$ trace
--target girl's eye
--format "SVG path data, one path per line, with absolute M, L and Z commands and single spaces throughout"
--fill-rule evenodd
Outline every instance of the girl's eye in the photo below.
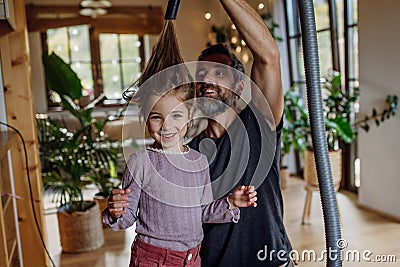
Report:
M 152 120 L 159 120 L 162 118 L 160 116 L 156 115 L 152 115 L 152 117 L 151 115 L 149 119 Z
M 172 118 L 177 119 L 184 117 L 180 114 L 174 114 L 173 113 Z

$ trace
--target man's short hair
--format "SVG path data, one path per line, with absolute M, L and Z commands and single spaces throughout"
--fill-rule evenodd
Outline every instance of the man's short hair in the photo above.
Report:
M 199 61 L 203 61 L 205 57 L 216 54 L 222 54 L 230 58 L 232 63 L 231 63 L 230 67 L 231 67 L 239 71 L 240 72 L 234 72 L 235 82 L 235 83 L 239 81 L 244 79 L 244 73 L 245 73 L 243 64 L 242 63 L 235 54 L 231 52 L 229 48 L 225 45 L 220 43 L 218 44 L 212 45 L 203 50 L 198 58 Z

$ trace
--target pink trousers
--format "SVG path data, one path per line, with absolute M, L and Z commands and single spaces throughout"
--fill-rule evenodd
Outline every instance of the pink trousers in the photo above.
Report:
M 201 245 L 184 252 L 171 250 L 158 247 L 148 244 L 141 240 L 141 239 L 137 237 L 132 245 L 131 254 L 131 258 L 129 267 L 180 267 L 201 267 L 201 260 L 199 255 L 200 247 Z

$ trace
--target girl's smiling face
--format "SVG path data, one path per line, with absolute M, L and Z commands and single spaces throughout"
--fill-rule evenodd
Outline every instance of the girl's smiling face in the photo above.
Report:
M 179 152 L 184 151 L 183 143 L 183 139 L 187 132 L 187 123 L 190 118 L 190 112 L 186 105 L 174 95 L 159 96 L 157 95 L 151 95 L 148 99 L 148 107 L 152 107 L 147 118 L 147 128 L 150 135 L 155 141 L 157 146 L 160 146 L 164 150 Z

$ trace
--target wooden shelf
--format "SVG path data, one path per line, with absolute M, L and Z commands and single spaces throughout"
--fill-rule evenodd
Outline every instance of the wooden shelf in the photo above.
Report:
M 10 245 L 9 243 L 10 248 L 8 259 L 8 263 L 11 267 L 12 266 L 11 264 L 12 260 L 14 257 L 14 253 L 16 252 L 17 244 L 17 240 L 15 239 L 11 240 L 10 241 Z
M 1 12 L 0 13 L 0 36 L 7 34 L 15 30 L 16 26 L 15 14 L 14 9 L 14 1 L 12 0 L 5 0 L 0 2 L 0 8 Z
M 18 141 L 18 137 L 16 133 L 14 132 L 4 131 L 0 131 L 0 160 L 7 155 L 7 153 L 12 146 L 17 144 Z
M 10 197 L 6 196 L 2 196 L 2 202 L 1 202 L 3 206 L 3 208 L 2 208 L 4 212 L 5 214 L 7 210 L 11 203 L 12 199 Z
M 17 248 L 19 243 L 17 232 L 18 227 L 15 215 L 15 201 L 7 194 L 13 194 L 12 177 L 10 174 L 8 152 L 18 146 L 18 137 L 15 132 L 1 131 L 0 134 L 0 189 L 0 241 L 0 254 L 2 259 L 0 259 L 0 266 L 19 266 L 19 257 Z

